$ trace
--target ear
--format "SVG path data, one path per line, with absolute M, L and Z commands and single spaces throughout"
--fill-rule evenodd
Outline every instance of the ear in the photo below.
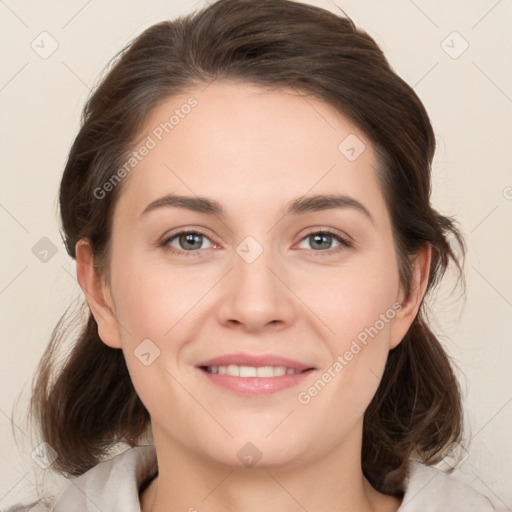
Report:
M 77 268 L 77 279 L 81 288 L 85 295 L 90 308 L 98 327 L 98 334 L 101 340 L 107 345 L 113 348 L 121 348 L 119 326 L 115 316 L 112 298 L 107 284 L 94 265 L 94 259 L 91 245 L 89 239 L 83 239 L 76 243 L 75 249 Z
M 429 243 L 425 243 L 416 254 L 412 263 L 412 278 L 410 292 L 406 298 L 402 286 L 398 301 L 401 306 L 391 324 L 390 350 L 396 347 L 402 340 L 408 331 L 418 312 L 425 294 L 429 277 L 432 251 L 432 247 Z

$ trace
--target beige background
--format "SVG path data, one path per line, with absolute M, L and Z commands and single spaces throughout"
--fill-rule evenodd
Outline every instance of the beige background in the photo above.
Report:
M 466 235 L 469 251 L 467 266 L 468 292 L 465 307 L 445 286 L 438 305 L 435 326 L 460 369 L 467 417 L 473 437 L 468 457 L 454 474 L 490 497 L 502 510 L 512 510 L 512 377 L 509 364 L 512 360 L 511 326 L 512 310 L 511 230 L 512 206 L 511 128 L 512 106 L 512 2 L 508 0 L 457 1 L 429 0 L 404 0 L 376 1 L 338 0 L 338 5 L 378 41 L 397 73 L 413 86 L 429 111 L 438 141 L 434 172 L 434 204 L 442 213 L 457 216 Z M 3 235 L 0 282 L 1 342 L 0 429 L 0 506 L 2 510 L 33 491 L 33 483 L 45 480 L 58 488 L 63 482 L 35 464 L 30 455 L 35 447 L 18 415 L 11 420 L 13 403 L 19 396 L 19 410 L 25 411 L 30 379 L 56 322 L 71 300 L 82 295 L 73 276 L 75 269 L 60 240 L 57 221 L 57 189 L 68 151 L 77 131 L 81 109 L 105 64 L 125 43 L 153 23 L 191 12 L 204 2 L 155 0 L 115 2 L 84 1 L 38 2 L 6 0 L 0 2 L 0 29 L 3 39 L 0 73 L 1 143 L 0 221 Z M 31 250 L 45 236 L 57 247 L 57 253 L 42 263 Z M 44 60 L 30 45 L 46 37 L 45 49 L 51 49 L 49 36 L 38 36 L 46 30 L 58 44 L 58 49 Z M 338 12 L 333 1 L 308 2 Z M 21 443 L 15 446 L 12 429 L 17 430 Z

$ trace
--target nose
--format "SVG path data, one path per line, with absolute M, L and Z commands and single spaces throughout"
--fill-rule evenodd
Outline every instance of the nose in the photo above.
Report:
M 281 329 L 289 325 L 294 321 L 296 313 L 296 305 L 294 305 L 294 295 L 287 282 L 287 274 L 282 263 L 273 255 L 271 251 L 264 248 L 260 255 L 253 261 L 242 252 L 233 254 L 233 267 L 223 281 L 219 307 L 217 308 L 218 320 L 224 325 L 232 328 L 236 326 L 243 329 L 247 332 L 256 332 L 266 329 Z

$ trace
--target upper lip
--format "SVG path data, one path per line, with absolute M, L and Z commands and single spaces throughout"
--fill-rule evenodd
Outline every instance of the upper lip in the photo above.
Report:
M 269 366 L 290 368 L 296 370 L 306 370 L 314 367 L 288 358 L 272 354 L 251 355 L 242 353 L 236 353 L 232 354 L 223 355 L 210 359 L 206 360 L 197 364 L 197 367 L 216 366 L 223 366 L 234 365 L 243 366 L 262 367 Z

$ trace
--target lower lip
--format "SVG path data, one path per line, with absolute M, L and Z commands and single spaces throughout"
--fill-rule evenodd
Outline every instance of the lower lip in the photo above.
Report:
M 199 369 L 211 382 L 217 385 L 239 394 L 248 395 L 267 395 L 289 388 L 296 386 L 303 381 L 306 377 L 312 373 L 312 369 L 304 371 L 298 374 L 293 374 L 274 377 L 238 377 L 225 374 L 220 374 L 210 373 L 204 370 Z

